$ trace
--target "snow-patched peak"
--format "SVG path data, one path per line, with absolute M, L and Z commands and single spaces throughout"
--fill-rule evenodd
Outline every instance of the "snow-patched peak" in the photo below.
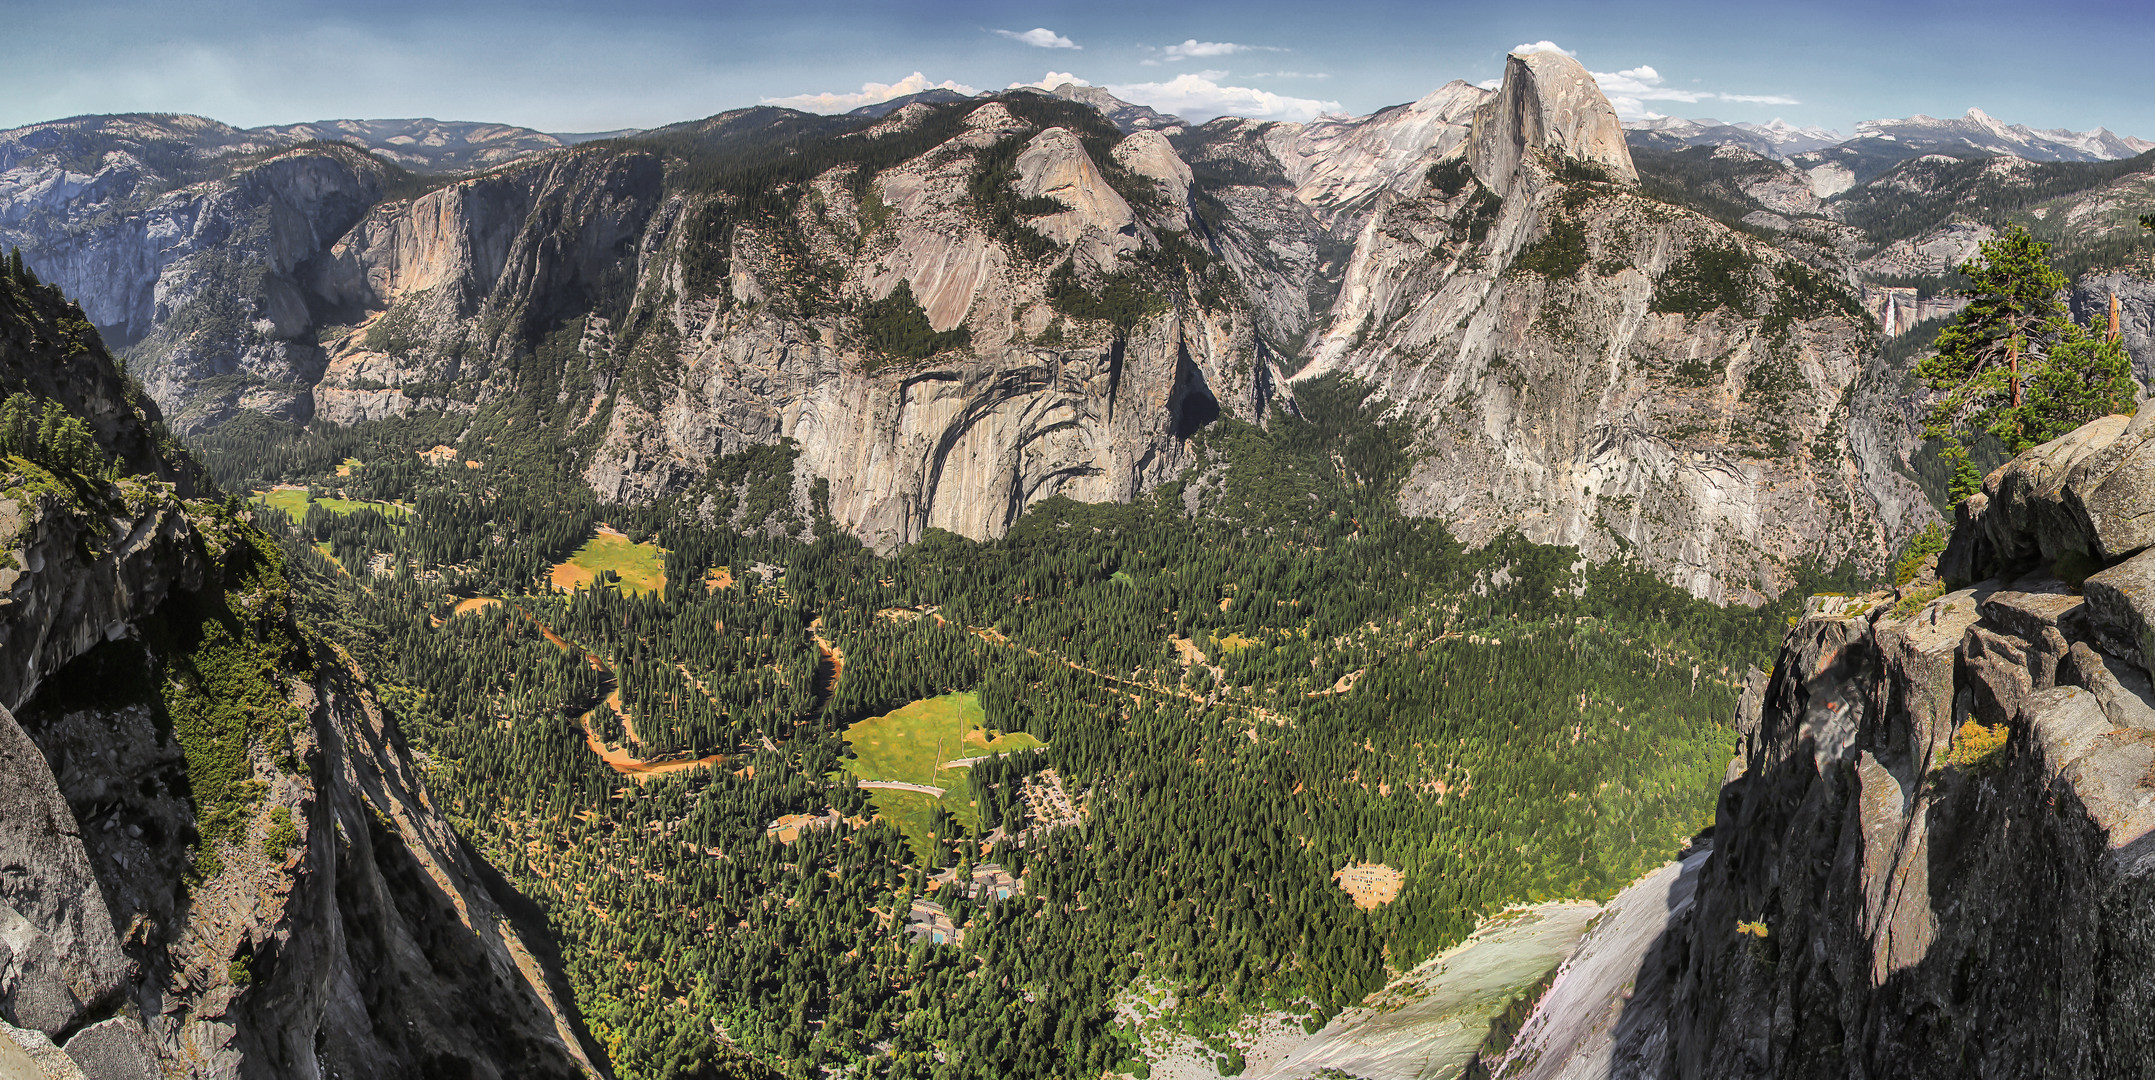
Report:
M 1554 51 L 1510 55 L 1500 90 L 1475 111 L 1468 159 L 1478 177 L 1494 191 L 1508 188 L 1522 159 L 1533 153 L 1597 162 L 1622 180 L 1637 179 L 1621 122 L 1591 74 L 1573 57 Z
M 1959 147 L 1979 153 L 2011 155 L 2033 161 L 2086 161 L 2119 160 L 2155 149 L 2155 142 L 2116 134 L 2100 127 L 2084 133 L 2063 129 L 2036 129 L 2020 124 L 2007 124 L 1976 108 L 1970 108 L 1960 117 L 1943 119 L 1921 114 L 1899 119 L 1883 119 L 1858 123 L 1856 138 Z
M 1686 146 L 1738 146 L 1781 161 L 1793 155 L 1842 144 L 1848 138 L 1837 131 L 1816 126 L 1800 127 L 1780 118 L 1761 124 L 1742 122 L 1730 123 L 1711 118 L 1682 118 L 1670 116 L 1626 122 L 1626 130 L 1649 137 L 1637 140 L 1637 145 L 1670 148 Z

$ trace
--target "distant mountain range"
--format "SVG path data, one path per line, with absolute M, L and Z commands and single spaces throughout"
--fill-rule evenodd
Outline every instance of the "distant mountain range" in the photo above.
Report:
M 1705 145 L 1738 145 L 1769 157 L 1782 158 L 1794 154 L 1841 144 L 1849 138 L 1836 131 L 1817 127 L 1799 128 L 1777 118 L 1769 124 L 1727 123 L 1711 118 L 1659 117 L 1626 125 L 1632 145 L 1669 149 Z
M 2006 124 L 1973 107 L 1960 117 L 1941 119 L 1919 114 L 1905 118 L 1859 122 L 1852 137 L 1818 127 L 1799 128 L 1778 119 L 1768 124 L 1726 123 L 1708 118 L 1690 119 L 1663 117 L 1627 124 L 1629 142 L 1637 149 L 1679 149 L 1692 146 L 1738 146 L 1780 161 L 1828 150 L 1861 177 L 1877 174 L 1899 162 L 1930 154 L 1967 158 L 2009 155 L 2036 162 L 2084 162 L 2122 160 L 2155 150 L 2155 142 L 2116 134 L 2100 127 L 2086 133 Z

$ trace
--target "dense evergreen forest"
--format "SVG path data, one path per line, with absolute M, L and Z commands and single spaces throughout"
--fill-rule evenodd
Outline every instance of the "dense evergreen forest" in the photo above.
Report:
M 326 430 L 244 421 L 197 440 L 204 460 L 229 490 L 304 485 L 307 511 L 287 517 L 259 502 L 254 515 L 285 537 L 306 628 L 348 650 L 432 768 L 430 783 L 477 848 L 550 916 L 589 1027 L 622 1077 L 810 1076 L 827 1067 L 889 1077 L 1069 1077 L 1148 1071 L 1128 1001 L 1147 987 L 1175 993 L 1164 1023 L 1230 1054 L 1237 1022 L 1267 1010 L 1317 1025 L 1511 903 L 1613 893 L 1707 823 L 1741 673 L 1769 656 L 1787 611 L 1718 610 L 1629 567 L 1507 537 L 1476 551 L 1391 507 L 1409 462 L 1405 439 L 1353 385 L 1320 380 L 1261 428 L 1224 420 L 1196 435 L 1199 465 L 1131 506 L 1045 502 L 995 542 L 939 534 L 880 557 L 791 497 L 793 456 L 783 445 L 720 460 L 689 496 L 636 508 L 596 504 L 553 444 L 517 441 L 504 417 L 420 417 Z M 992 730 L 1029 733 L 1046 748 L 982 762 L 935 804 L 918 843 L 896 826 L 912 792 L 864 789 L 846 769 L 848 726 L 953 690 L 974 692 Z M 632 590 L 607 573 L 566 594 L 546 576 L 606 525 L 663 562 L 664 589 Z M 1009 900 L 961 899 L 934 876 L 992 860 L 1024 882 Z M 1403 875 L 1397 901 L 1358 909 L 1333 875 L 1356 862 L 1382 863 Z M 965 932 L 962 944 L 934 944 L 904 932 L 919 900 L 935 900 Z M 1075 813 L 1052 821 L 1018 790 L 1052 774 Z M 784 843 L 771 826 L 787 814 L 828 820 Z

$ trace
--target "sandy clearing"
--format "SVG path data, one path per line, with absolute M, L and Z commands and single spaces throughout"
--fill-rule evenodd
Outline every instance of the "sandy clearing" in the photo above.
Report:
M 1404 879 L 1401 871 L 1380 863 L 1356 863 L 1342 868 L 1333 875 L 1339 886 L 1351 896 L 1356 906 L 1364 910 L 1372 910 L 1397 899 Z

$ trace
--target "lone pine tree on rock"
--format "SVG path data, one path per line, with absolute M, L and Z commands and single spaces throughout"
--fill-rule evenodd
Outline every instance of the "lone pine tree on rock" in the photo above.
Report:
M 1981 477 L 1969 459 L 1961 436 L 1978 431 L 1997 437 L 2015 454 L 2072 430 L 2090 420 L 2130 408 L 2136 393 L 2128 357 L 2115 334 L 2099 334 L 2070 320 L 2063 296 L 2068 280 L 2049 260 L 2049 246 L 2015 225 L 1981 246 L 1979 259 L 1965 261 L 1958 270 L 1970 279 L 1968 307 L 1936 336 L 1936 354 L 1920 362 L 1916 371 L 1939 396 L 1926 414 L 1925 435 L 1942 440 L 1943 454 L 1953 467 L 1950 494 L 1956 505 L 1979 488 Z

